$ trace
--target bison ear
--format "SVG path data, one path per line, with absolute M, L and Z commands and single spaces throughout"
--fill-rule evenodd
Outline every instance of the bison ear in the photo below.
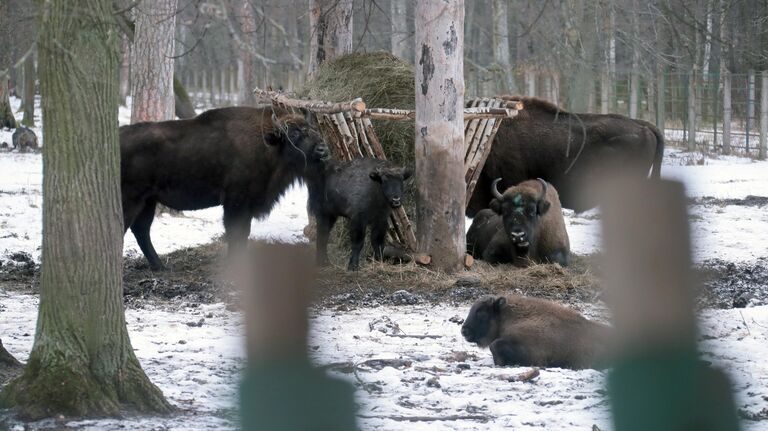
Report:
M 493 303 L 493 308 L 494 312 L 500 312 L 503 307 L 506 306 L 507 302 L 506 298 L 502 296 L 501 296 L 497 298 L 496 298 Z
M 502 213 L 501 206 L 501 202 L 499 201 L 500 200 L 493 198 L 489 204 L 489 208 L 497 214 L 501 215 Z
M 369 175 L 372 180 L 376 182 L 381 183 L 382 181 L 381 174 L 381 170 L 377 168 L 377 169 L 371 171 Z
M 544 215 L 549 210 L 551 205 L 549 201 L 543 200 L 542 200 L 538 202 L 537 207 L 537 211 L 539 215 Z

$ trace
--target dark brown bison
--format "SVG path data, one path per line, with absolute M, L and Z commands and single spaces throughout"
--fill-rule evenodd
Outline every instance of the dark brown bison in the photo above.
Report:
M 620 115 L 576 114 L 565 111 L 550 103 L 539 99 L 507 95 L 506 100 L 521 100 L 525 105 L 515 118 L 503 120 L 496 136 L 490 153 L 467 209 L 467 215 L 473 217 L 482 209 L 487 208 L 492 197 L 490 185 L 495 178 L 502 178 L 501 190 L 528 179 L 543 178 L 559 190 L 562 206 L 578 211 L 584 211 L 596 205 L 593 195 L 585 191 L 591 181 L 605 177 L 611 165 L 617 163 L 636 172 L 637 177 L 646 177 L 651 169 L 651 177 L 659 178 L 664 148 L 663 136 L 656 127 L 645 121 L 631 119 Z
M 125 230 L 130 227 L 152 270 L 164 267 L 151 242 L 149 232 L 158 202 L 176 210 L 194 210 L 223 205 L 224 214 L 223 221 L 230 252 L 245 245 L 250 229 L 251 217 L 265 217 L 283 193 L 292 183 L 328 159 L 331 154 L 319 131 L 302 116 L 268 108 L 233 107 L 209 110 L 192 119 L 129 125 L 120 128 L 122 197 Z
M 328 263 L 327 248 L 329 234 L 339 216 L 349 219 L 351 254 L 347 270 L 359 270 L 359 259 L 365 240 L 366 228 L 370 226 L 374 259 L 381 260 L 388 226 L 388 221 L 392 208 L 399 208 L 402 203 L 404 181 L 410 177 L 411 173 L 408 169 L 393 165 L 390 161 L 368 158 L 360 158 L 345 162 L 332 161 L 315 176 L 310 175 L 307 180 L 310 210 L 317 218 L 317 262 L 322 265 Z
M 490 186 L 493 198 L 490 209 L 484 209 L 477 213 L 467 233 L 467 251 L 476 258 L 492 263 L 512 263 L 518 266 L 526 266 L 531 262 L 551 262 L 566 266 L 569 262 L 569 239 L 564 220 L 557 190 L 542 179 L 528 180 L 507 189 L 502 195 L 496 188 L 501 179 L 497 179 Z
M 466 340 L 481 347 L 489 347 L 493 356 L 495 366 L 505 366 L 512 365 L 572 368 L 577 369 L 602 367 L 606 358 L 606 349 L 610 327 L 587 319 L 577 312 L 553 302 L 516 295 L 484 296 L 472 306 L 461 328 L 461 333 Z

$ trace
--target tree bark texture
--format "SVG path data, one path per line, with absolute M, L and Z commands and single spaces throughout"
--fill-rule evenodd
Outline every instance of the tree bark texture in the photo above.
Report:
M 123 233 L 120 188 L 120 157 L 118 139 L 118 35 L 111 0 L 52 0 L 45 3 L 38 47 L 46 149 L 43 153 L 43 231 L 40 303 L 34 344 L 23 374 L 5 387 L 0 397 L 0 404 L 16 407 L 23 418 L 34 419 L 59 415 L 70 417 L 117 415 L 123 405 L 145 412 L 169 412 L 171 408 L 160 391 L 146 377 L 131 347 L 124 315 L 122 281 L 122 255 Z
M 177 0 L 143 0 L 137 5 L 134 38 L 131 60 L 131 93 L 133 97 L 131 123 L 146 121 L 157 121 L 170 120 L 174 118 L 173 74 L 174 70 L 174 37 L 176 17 Z
M 415 144 L 417 189 L 417 236 L 421 251 L 431 256 L 432 265 L 441 270 L 451 272 L 461 269 L 466 251 L 464 217 L 466 186 L 464 179 L 465 172 L 463 160 L 465 153 L 463 114 L 464 92 L 463 70 L 464 22 L 464 0 L 422 0 L 416 5 L 416 83 L 416 140 Z
M 496 65 L 498 89 L 503 94 L 517 94 L 517 90 L 513 68 L 510 59 L 510 48 L 508 18 L 508 0 L 493 0 L 492 6 L 493 34 L 493 44 L 494 60 Z
M 352 52 L 353 43 L 353 17 L 352 0 L 309 0 L 310 16 L 310 54 L 308 74 L 312 77 L 322 63 L 338 56 Z
M 256 18 L 251 4 L 246 0 L 242 0 L 237 4 L 236 13 L 236 23 L 240 33 L 240 37 L 238 65 L 238 85 L 239 89 L 238 102 L 241 105 L 254 105 L 256 101 L 251 91 L 257 87 L 256 82 L 256 71 L 254 63 L 254 57 L 256 30 Z

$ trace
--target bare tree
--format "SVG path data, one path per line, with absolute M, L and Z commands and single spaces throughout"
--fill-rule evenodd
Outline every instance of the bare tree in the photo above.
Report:
M 54 416 L 115 416 L 125 405 L 139 411 L 167 413 L 172 409 L 159 390 L 147 379 L 131 347 L 124 315 L 122 279 L 122 254 L 123 232 L 120 190 L 120 158 L 117 121 L 118 99 L 117 83 L 118 55 L 112 0 L 50 0 L 44 2 L 38 47 L 46 149 L 43 154 L 43 237 L 39 311 L 34 343 L 23 374 L 3 388 L 0 404 L 15 406 L 24 418 L 33 419 Z
M 407 0 L 390 0 L 390 11 L 391 29 L 390 42 L 392 54 L 400 58 L 408 60 L 410 52 L 410 39 L 408 30 L 407 11 Z
M 421 0 L 416 7 L 416 128 L 416 140 L 415 144 L 417 189 L 417 234 L 421 251 L 431 256 L 433 265 L 441 270 L 453 272 L 461 268 L 466 249 L 465 230 L 464 133 L 463 114 L 464 92 L 463 66 L 464 26 L 464 0 Z
M 11 6 L 9 1 L 0 1 L 0 45 L 3 49 L 0 49 L 0 128 L 16 128 L 16 121 L 10 106 L 10 70 L 13 67 L 10 48 L 13 44 L 11 37 Z
M 514 71 L 512 68 L 510 60 L 510 48 L 508 18 L 508 4 L 509 0 L 493 0 L 492 6 L 493 22 L 493 49 L 498 83 L 500 91 L 505 94 L 516 94 L 517 90 L 514 77 Z
M 131 122 L 170 120 L 174 118 L 174 96 L 173 87 L 174 65 L 173 61 L 174 51 L 174 37 L 176 16 L 177 0 L 142 0 L 135 10 L 136 18 L 131 60 L 131 92 L 133 99 L 131 117 Z
M 353 18 L 352 0 L 310 0 L 310 24 L 311 34 L 308 73 L 311 77 L 323 62 L 344 54 L 352 52 Z

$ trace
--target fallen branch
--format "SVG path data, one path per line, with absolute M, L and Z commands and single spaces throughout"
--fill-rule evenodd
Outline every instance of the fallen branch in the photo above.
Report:
M 519 374 L 514 376 L 504 375 L 497 376 L 501 380 L 511 382 L 528 382 L 539 376 L 540 372 L 539 368 L 533 368 L 528 371 Z
M 347 102 L 332 103 L 313 100 L 296 99 L 292 98 L 287 94 L 281 92 L 265 90 L 256 87 L 253 92 L 256 96 L 276 104 L 294 108 L 303 108 L 308 109 L 317 113 L 331 114 L 347 112 L 364 112 L 366 105 L 360 97 Z
M 459 415 L 437 416 L 384 416 L 362 415 L 357 415 L 357 417 L 367 419 L 387 419 L 404 422 L 424 422 L 445 421 L 468 420 L 473 420 L 485 422 L 489 421 L 491 417 L 483 415 Z
M 396 334 L 386 334 L 387 336 L 399 338 L 405 338 L 426 339 L 436 339 L 441 338 L 444 336 L 438 335 L 416 335 Z

